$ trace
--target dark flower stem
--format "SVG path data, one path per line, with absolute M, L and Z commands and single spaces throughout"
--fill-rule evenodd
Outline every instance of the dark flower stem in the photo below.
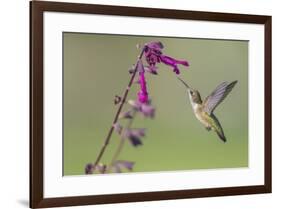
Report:
M 124 146 L 126 140 L 124 139 L 126 139 L 124 135 L 124 128 L 121 133 L 121 139 L 119 144 L 114 154 L 112 159 L 110 167 L 111 166 L 113 166 L 115 162 L 118 158 L 118 157 L 120 154 Z M 131 128 L 133 121 L 137 112 L 136 110 L 133 110 L 132 117 L 133 118 L 129 119 L 128 123 L 126 128 L 129 129 Z
M 145 47 L 144 47 L 139 55 L 132 75 L 128 85 L 125 91 L 121 100 L 121 102 L 118 109 L 108 133 L 103 145 L 101 148 L 94 164 L 94 168 L 98 165 L 106 149 L 106 148 L 110 141 L 112 134 L 114 130 L 114 125 L 118 120 L 120 114 L 125 103 L 130 89 L 134 81 L 134 79 L 137 73 L 138 62 L 141 60 L 144 53 L 144 51 Z

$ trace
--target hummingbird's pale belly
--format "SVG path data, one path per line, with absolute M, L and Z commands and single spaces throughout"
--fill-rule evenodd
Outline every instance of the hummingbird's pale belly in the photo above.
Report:
M 208 121 L 208 117 L 207 113 L 206 113 L 201 110 L 200 109 L 199 111 L 200 107 L 195 107 L 194 110 L 195 115 L 198 120 L 207 128 L 210 128 L 211 127 Z

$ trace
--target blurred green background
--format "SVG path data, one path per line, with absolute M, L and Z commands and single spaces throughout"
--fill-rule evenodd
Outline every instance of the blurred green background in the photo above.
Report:
M 135 121 L 133 126 L 137 128 L 147 128 L 147 134 L 143 141 L 143 146 L 135 148 L 127 142 L 119 158 L 121 160 L 135 161 L 134 172 L 171 171 L 180 170 L 225 168 L 244 167 L 248 166 L 248 41 L 242 41 L 152 37 L 116 35 L 69 33 L 63 33 L 64 69 L 64 155 L 64 175 L 79 175 L 84 174 L 85 163 L 94 162 L 108 132 L 118 107 L 113 104 L 115 94 L 122 95 L 128 83 L 130 76 L 127 71 L 135 62 L 139 52 L 135 45 L 157 40 L 164 44 L 163 54 L 176 58 L 188 60 L 190 68 L 180 66 L 182 78 L 188 82 L 191 87 L 199 90 L 203 99 L 212 92 L 217 85 L 224 81 L 238 80 L 238 83 L 233 90 L 214 112 L 221 123 L 228 141 L 224 144 L 214 132 L 208 132 L 194 116 L 184 87 L 176 78 L 170 67 L 159 63 L 158 75 L 147 74 L 149 94 L 157 110 L 155 119 L 151 120 L 139 116 Z M 110 161 L 119 141 L 118 135 L 114 134 L 101 162 L 106 163 Z M 139 86 L 134 84 L 127 98 L 135 99 Z

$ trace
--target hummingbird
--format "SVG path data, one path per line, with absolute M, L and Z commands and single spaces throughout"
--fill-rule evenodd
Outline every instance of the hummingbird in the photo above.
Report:
M 215 131 L 219 138 L 224 142 L 226 142 L 226 137 L 225 137 L 223 129 L 219 121 L 215 115 L 213 113 L 215 109 L 226 97 L 231 91 L 238 81 L 237 80 L 230 83 L 226 82 L 224 82 L 218 85 L 213 92 L 202 101 L 199 91 L 192 88 L 184 81 L 180 78 L 178 77 L 179 80 L 184 84 L 187 89 L 187 91 L 193 111 L 197 119 L 205 126 L 206 130 L 210 131 L 211 130 Z

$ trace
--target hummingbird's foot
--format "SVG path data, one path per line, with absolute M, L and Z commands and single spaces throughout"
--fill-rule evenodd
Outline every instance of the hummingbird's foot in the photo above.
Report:
M 206 127 L 205 127 L 207 131 L 210 131 L 211 129 L 212 128 L 208 126 Z

